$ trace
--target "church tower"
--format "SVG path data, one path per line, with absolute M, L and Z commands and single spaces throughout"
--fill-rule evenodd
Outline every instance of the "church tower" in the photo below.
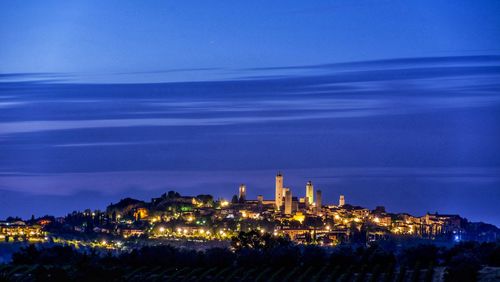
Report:
M 314 189 L 313 185 L 311 181 L 308 181 L 306 185 L 306 199 L 308 206 L 312 205 L 314 202 Z
M 245 184 L 241 184 L 239 188 L 239 195 L 238 199 L 240 203 L 244 203 L 246 200 L 246 186 Z
M 283 176 L 280 171 L 278 174 L 276 175 L 275 194 L 275 201 L 276 209 L 279 210 L 281 209 L 283 198 Z

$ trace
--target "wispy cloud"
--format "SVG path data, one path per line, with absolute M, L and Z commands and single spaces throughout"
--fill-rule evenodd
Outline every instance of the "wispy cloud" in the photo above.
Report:
M 234 186 L 244 180 L 251 187 L 258 187 L 259 191 L 251 191 L 255 195 L 272 180 L 275 170 L 259 170 L 233 171 L 229 170 L 207 171 L 125 171 L 82 173 L 9 174 L 4 175 L 0 174 L 1 180 L 0 189 L 17 191 L 26 193 L 64 195 L 73 194 L 88 190 L 97 190 L 102 191 L 101 187 L 107 187 L 106 193 L 114 194 L 132 187 L 139 187 L 147 191 L 166 189 L 167 185 L 187 192 L 200 186 L 209 186 L 227 183 Z M 327 168 L 290 169 L 286 170 L 287 182 L 293 187 L 301 187 L 304 182 L 310 179 L 314 179 L 316 183 L 329 183 L 329 186 L 337 182 L 349 179 L 391 178 L 395 179 L 399 178 L 429 180 L 438 182 L 461 179 L 487 179 L 496 183 L 500 182 L 500 168 L 494 167 L 410 167 L 333 167 Z M 231 196 L 227 189 L 223 189 L 227 195 Z M 334 187 L 323 187 L 323 189 L 334 189 Z M 271 196 L 271 192 L 267 190 L 266 195 Z M 44 189 L 48 185 L 52 189 Z M 168 183 L 164 182 L 168 178 Z
M 115 73 L 118 74 L 166 74 L 170 73 L 187 72 L 201 72 L 212 71 L 221 70 L 221 68 L 174 68 L 172 69 L 166 69 L 152 70 L 140 71 L 122 72 Z
M 94 128 L 113 128 L 144 127 L 215 126 L 255 123 L 288 121 L 299 120 L 361 117 L 381 115 L 408 114 L 445 109 L 468 107 L 482 107 L 500 103 L 500 96 L 488 96 L 433 97 L 409 97 L 402 100 L 386 98 L 376 100 L 364 99 L 329 99 L 282 101 L 269 101 L 237 103 L 221 102 L 196 102 L 183 104 L 179 103 L 162 103 L 156 104 L 152 107 L 162 107 L 173 108 L 166 111 L 191 115 L 193 117 L 148 118 L 94 119 L 64 120 L 48 120 L 26 121 L 0 122 L 0 135 L 22 133 L 64 130 L 74 130 Z M 233 113 L 238 112 L 250 112 L 249 116 L 241 116 L 237 115 L 221 117 L 199 117 L 202 112 L 213 114 L 223 112 Z M 147 115 L 147 111 L 142 114 Z M 151 113 L 155 113 L 154 109 Z
M 221 118 L 173 118 L 153 119 L 149 118 L 139 119 L 115 119 L 93 120 L 49 121 L 24 121 L 18 122 L 0 123 L 0 134 L 8 134 L 49 131 L 66 130 L 73 130 L 95 128 L 106 128 L 166 126 L 174 127 L 185 126 L 215 126 L 250 123 L 277 121 L 285 121 L 309 119 L 313 119 L 337 117 L 347 117 L 368 115 L 368 112 L 347 112 L 345 113 L 330 114 L 322 113 L 316 113 L 274 117 L 276 116 L 260 117 L 243 117 Z
M 28 102 L 24 102 L 16 101 L 17 102 L 11 101 L 13 102 L 0 102 L 0 109 L 5 108 L 11 108 L 26 104 Z
M 181 141 L 166 140 L 164 141 L 148 141 L 126 142 L 103 142 L 81 143 L 68 143 L 51 145 L 52 147 L 59 148 L 69 148 L 92 147 L 98 147 L 121 146 L 137 146 L 152 145 L 173 144 L 181 142 Z
M 62 82 L 72 76 L 68 73 L 62 73 L 40 72 L 26 72 L 24 73 L 0 73 L 0 83 L 19 82 L 57 82 L 55 81 Z
M 500 102 L 500 56 L 462 56 L 457 57 L 412 58 L 292 67 L 297 68 L 328 69 L 330 72 L 310 73 L 296 76 L 262 77 L 258 79 L 149 84 L 21 84 L 0 84 L 0 97 L 4 97 L 0 103 L 0 135 L 22 133 L 102 128 L 216 126 L 320 119 L 355 118 L 372 116 L 411 114 L 450 109 L 493 106 Z M 336 69 L 340 66 L 350 66 L 349 70 Z M 12 74 L 12 76 L 28 76 L 32 74 Z M 173 70 L 168 71 L 190 71 L 191 69 Z M 40 74 L 41 76 L 58 74 Z
M 391 68 L 400 68 L 405 66 L 414 68 L 423 66 L 462 65 L 473 65 L 496 64 L 500 63 L 500 55 L 474 55 L 472 56 L 449 56 L 427 57 L 401 58 L 374 60 L 334 63 L 325 64 L 307 65 L 278 66 L 270 67 L 248 68 L 244 70 L 256 71 L 269 70 L 284 70 L 297 69 L 301 70 L 314 69 L 327 69 L 340 70 L 353 67 L 358 68 L 371 68 L 375 67 L 384 69 Z

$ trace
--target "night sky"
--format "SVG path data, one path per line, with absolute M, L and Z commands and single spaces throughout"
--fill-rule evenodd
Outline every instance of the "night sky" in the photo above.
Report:
M 127 196 L 148 200 L 172 189 L 188 195 L 207 193 L 228 199 L 236 193 L 240 183 L 246 183 L 250 199 L 261 193 L 268 200 L 274 197 L 274 176 L 279 169 L 283 172 L 285 185 L 291 187 L 294 196 L 304 197 L 307 179 L 323 191 L 325 203 L 337 203 L 339 194 L 345 194 L 347 203 L 373 208 L 382 204 L 390 211 L 422 215 L 428 212 L 457 213 L 469 219 L 500 225 L 500 19 L 500 1 L 454 1 L 277 1 L 181 1 L 134 2 L 120 1 L 5 1 L 0 3 L 0 219 L 14 214 L 24 217 L 48 214 L 62 215 L 77 209 L 100 208 Z

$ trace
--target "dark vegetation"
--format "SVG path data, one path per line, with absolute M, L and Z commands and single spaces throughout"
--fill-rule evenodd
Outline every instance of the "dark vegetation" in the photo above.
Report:
M 479 268 L 485 266 L 500 267 L 500 243 L 462 243 L 449 248 L 437 247 L 433 245 L 423 245 L 407 248 L 394 252 L 377 244 L 366 247 L 340 246 L 333 248 L 324 248 L 316 246 L 298 246 L 283 238 L 277 239 L 269 235 L 261 235 L 257 232 L 243 232 L 232 241 L 233 250 L 216 248 L 200 251 L 163 246 L 144 247 L 119 254 L 104 253 L 97 251 L 83 252 L 67 246 L 39 247 L 31 245 L 22 249 L 13 255 L 11 264 L 0 266 L 0 281 L 178 281 L 432 281 L 438 267 L 445 270 L 444 277 L 446 281 L 476 281 Z

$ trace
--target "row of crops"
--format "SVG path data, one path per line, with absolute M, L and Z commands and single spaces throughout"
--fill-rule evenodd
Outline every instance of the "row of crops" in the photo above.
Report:
M 334 266 L 303 266 L 291 268 L 261 267 L 257 268 L 239 267 L 172 267 L 168 268 L 162 267 L 116 268 L 93 267 L 85 270 L 67 267 L 29 265 L 13 266 L 0 266 L 0 281 L 62 281 L 66 280 L 85 281 L 202 281 L 290 281 L 297 282 L 306 281 L 310 282 L 321 281 L 430 281 L 439 276 L 434 267 L 421 268 L 417 265 L 411 268 L 388 265 Z

